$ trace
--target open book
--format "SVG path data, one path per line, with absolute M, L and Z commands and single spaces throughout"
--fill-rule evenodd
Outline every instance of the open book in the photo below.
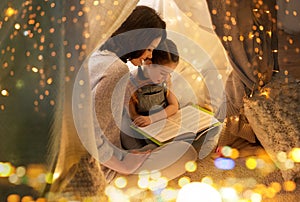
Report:
M 186 139 L 193 140 L 197 139 L 203 134 L 209 130 L 221 124 L 215 117 L 214 117 L 212 113 L 198 106 L 191 105 L 187 105 L 179 110 L 177 113 L 167 118 L 151 124 L 145 127 L 138 127 L 133 125 L 130 127 L 137 131 L 141 134 L 150 139 L 157 144 L 160 145 L 173 140 L 174 138 L 179 139 L 185 140 Z

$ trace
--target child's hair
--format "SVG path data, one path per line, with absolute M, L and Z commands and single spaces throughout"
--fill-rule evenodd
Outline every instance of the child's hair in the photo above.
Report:
M 160 43 L 160 44 L 157 48 L 153 50 L 152 57 L 152 63 L 155 64 L 162 64 L 160 65 L 166 64 L 171 62 L 176 63 L 178 63 L 179 59 L 179 55 L 178 50 L 176 45 L 172 40 L 168 39 L 167 39 Z

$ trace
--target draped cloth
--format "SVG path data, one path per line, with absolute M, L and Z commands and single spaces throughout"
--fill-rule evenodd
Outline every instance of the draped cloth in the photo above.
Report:
M 53 126 L 52 139 L 50 143 L 50 164 L 51 172 L 54 172 L 54 182 L 50 187 L 45 189 L 45 192 L 49 191 L 56 194 L 49 196 L 49 201 L 54 200 L 54 201 L 63 196 L 65 192 L 70 192 L 77 196 L 76 200 L 81 200 L 81 197 L 103 195 L 105 179 L 98 163 L 88 152 L 80 140 L 73 122 L 72 107 L 72 94 L 73 86 L 76 74 L 70 76 L 70 81 L 65 80 L 66 73 L 61 73 L 60 82 L 61 96 L 58 100 L 58 106 L 56 112 L 56 121 Z M 137 0 L 132 1 L 122 0 L 118 0 L 118 5 L 114 5 L 114 1 L 108 1 L 103 4 L 95 5 L 93 0 L 87 0 L 83 6 L 85 21 L 82 25 L 87 25 L 85 32 L 85 36 L 84 40 L 85 44 L 84 55 L 87 56 L 112 34 L 122 23 L 126 19 L 137 4 Z M 86 131 L 89 136 L 92 141 L 95 138 L 92 131 L 93 126 L 90 122 L 90 131 Z M 82 62 L 78 61 L 75 66 L 76 72 L 80 69 Z M 73 29 L 72 24 L 68 24 L 67 31 L 72 32 Z M 65 14 L 70 13 L 69 7 L 66 3 L 65 8 Z M 89 145 L 85 145 L 96 149 L 96 145 L 91 141 Z M 82 184 L 86 185 L 81 191 Z M 81 176 L 83 172 L 85 176 Z
M 207 2 L 215 30 L 228 54 L 233 70 L 227 81 L 225 88 L 225 94 L 224 101 L 216 113 L 217 118 L 226 121 L 219 142 L 219 146 L 228 145 L 238 148 L 244 147 L 249 143 L 256 143 L 255 135 L 244 114 L 243 109 L 243 96 L 250 96 L 271 80 L 273 74 L 273 70 L 277 68 L 277 52 L 272 50 L 277 50 L 276 22 L 275 1 L 270 0 L 262 1 L 254 0 L 248 1 L 230 0 L 232 1 L 220 0 L 211 0 Z

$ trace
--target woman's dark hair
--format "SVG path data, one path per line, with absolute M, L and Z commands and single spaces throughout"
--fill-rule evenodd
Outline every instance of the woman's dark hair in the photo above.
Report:
M 160 44 L 157 48 L 153 50 L 152 57 L 152 63 L 155 64 L 160 64 L 162 65 L 171 62 L 178 63 L 179 59 L 179 55 L 178 50 L 176 45 L 172 40 L 168 39 L 167 39 L 160 43 Z
M 144 52 L 147 47 L 151 44 L 153 40 L 159 37 L 162 37 L 162 42 L 166 37 L 166 24 L 161 18 L 155 10 L 149 7 L 145 6 L 137 6 L 129 16 L 123 23 L 111 36 L 100 48 L 100 50 L 108 50 L 114 52 L 119 58 L 125 62 L 129 59 L 137 58 L 141 56 Z

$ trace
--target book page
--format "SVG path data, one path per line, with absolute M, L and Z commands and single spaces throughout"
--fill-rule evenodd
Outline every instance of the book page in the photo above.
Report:
M 153 137 L 159 141 L 162 142 L 166 141 L 175 137 L 179 135 L 180 134 L 188 132 L 186 130 L 179 125 L 167 119 L 164 119 L 159 121 L 145 127 L 138 127 L 138 129 L 139 129 L 146 133 L 150 136 Z
M 183 128 L 184 128 L 184 131 L 188 131 L 196 133 L 209 127 L 214 124 L 218 122 L 212 115 L 197 108 L 189 105 L 183 108 L 176 114 L 175 115 L 168 118 L 169 120 L 178 124 Z
M 197 108 L 193 106 L 186 106 L 178 111 L 177 113 L 170 117 L 151 124 L 145 127 L 137 127 L 139 131 L 142 131 L 142 133 L 146 133 L 148 136 L 152 137 L 161 142 L 164 142 L 181 135 L 184 134 L 187 136 L 189 136 L 188 134 L 192 134 L 190 136 L 195 136 L 198 132 L 208 128 L 214 124 L 218 122 L 212 115 Z

